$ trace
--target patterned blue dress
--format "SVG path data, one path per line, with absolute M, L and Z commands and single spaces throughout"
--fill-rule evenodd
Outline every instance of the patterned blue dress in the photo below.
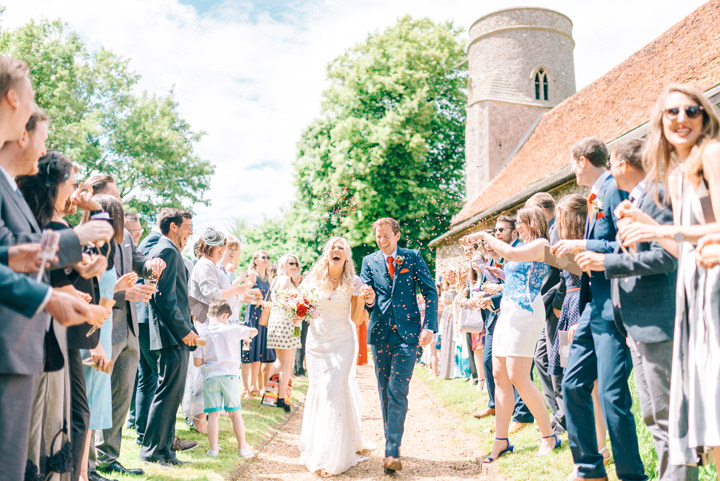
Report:
M 557 331 L 566 331 L 579 322 L 580 312 L 580 289 L 581 277 L 564 270 L 560 273 L 565 278 L 566 292 L 563 302 L 555 336 L 551 348 L 549 355 L 549 373 L 552 375 L 562 375 L 565 369 L 561 366 L 559 352 L 560 342 Z
M 250 350 L 243 350 L 241 354 L 242 363 L 250 363 L 257 362 L 270 363 L 275 362 L 276 358 L 275 349 L 267 349 L 267 326 L 258 325 L 262 311 L 262 306 L 254 305 L 248 305 L 246 310 L 245 325 L 258 329 L 258 334 L 250 341 Z M 254 288 L 260 289 L 263 299 L 265 299 L 270 288 L 269 279 L 263 280 L 258 276 Z
M 541 262 L 521 262 L 507 261 L 504 268 L 505 278 L 505 285 L 500 306 L 500 314 L 496 322 L 492 348 L 493 356 L 502 357 L 533 357 L 537 341 L 545 323 L 545 312 L 544 305 L 540 291 L 543 281 L 550 267 L 546 264 Z

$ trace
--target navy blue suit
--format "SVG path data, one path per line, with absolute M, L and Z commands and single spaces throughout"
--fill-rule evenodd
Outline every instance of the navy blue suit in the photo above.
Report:
M 578 467 L 578 475 L 583 478 L 605 477 L 606 473 L 596 440 L 591 393 L 594 382 L 597 378 L 600 402 L 610 437 L 618 478 L 624 481 L 647 480 L 639 453 L 635 422 L 631 411 L 632 401 L 627 381 L 632 368 L 631 360 L 625 337 L 619 330 L 614 321 L 610 284 L 604 273 L 593 271 L 591 275 L 583 274 L 581 289 L 581 305 L 582 313 L 570 349 L 568 363 L 562 385 L 569 442 L 575 463 Z M 597 196 L 599 211 L 593 216 L 588 216 L 585 234 L 587 250 L 611 254 L 617 246 L 616 238 L 617 228 L 613 211 L 621 201 L 627 198 L 627 194 L 619 190 L 612 176 L 607 176 L 600 188 Z
M 371 310 L 368 331 L 368 343 L 371 344 L 383 417 L 386 445 L 385 456 L 398 457 L 407 411 L 407 396 L 417 354 L 419 336 L 422 328 L 437 332 L 437 316 L 438 296 L 434 281 L 426 264 L 418 251 L 397 247 L 397 256 L 403 260 L 395 263 L 395 277 L 391 278 L 382 252 L 376 252 L 365 257 L 362 262 L 361 277 L 363 282 L 373 288 L 377 299 Z M 417 303 L 416 294 L 418 287 L 422 293 L 426 304 L 425 318 L 423 323 Z

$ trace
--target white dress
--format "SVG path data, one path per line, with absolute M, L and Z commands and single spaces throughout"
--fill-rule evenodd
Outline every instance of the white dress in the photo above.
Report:
M 299 445 L 301 462 L 311 472 L 321 470 L 331 474 L 340 474 L 365 459 L 356 453 L 369 448 L 363 441 L 360 428 L 360 395 L 354 369 L 358 346 L 355 326 L 350 319 L 351 297 L 357 293 L 361 284 L 360 278 L 356 277 L 354 287 L 332 291 L 320 290 L 318 316 L 310 321 L 306 343 L 306 358 L 309 383 L 305 404 Z

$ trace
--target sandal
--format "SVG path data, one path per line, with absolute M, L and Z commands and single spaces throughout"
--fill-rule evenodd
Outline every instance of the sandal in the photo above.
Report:
M 513 452 L 514 446 L 509 443 L 509 438 L 497 438 L 496 436 L 495 441 L 506 441 L 507 444 L 505 449 L 499 452 L 496 459 L 491 456 L 486 457 L 483 461 L 483 464 L 489 464 L 494 462 L 500 457 L 507 452 Z
M 559 449 L 561 447 L 562 441 L 557 437 L 559 436 L 555 433 L 549 436 L 542 436 L 541 439 L 546 439 L 553 438 L 555 439 L 555 443 L 551 451 Z M 536 454 L 536 457 L 541 457 L 545 456 L 551 452 L 549 452 L 545 454 Z

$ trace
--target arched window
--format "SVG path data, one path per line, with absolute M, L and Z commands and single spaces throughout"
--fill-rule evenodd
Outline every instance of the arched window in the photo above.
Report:
M 536 72 L 534 80 L 535 92 L 535 96 L 536 100 L 540 100 L 547 101 L 549 98 L 548 74 L 542 67 Z

